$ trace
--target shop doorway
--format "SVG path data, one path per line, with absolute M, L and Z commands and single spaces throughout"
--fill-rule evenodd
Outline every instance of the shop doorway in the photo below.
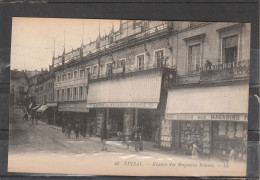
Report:
M 160 119 L 157 115 L 156 117 L 156 112 L 153 110 L 142 109 L 138 109 L 138 115 L 137 126 L 142 128 L 143 134 L 143 140 L 148 141 L 155 141 L 156 139 L 156 132 L 160 125 L 159 119 Z
M 120 140 L 120 136 L 119 138 L 118 133 L 119 135 L 123 133 L 123 129 L 124 115 L 124 109 L 120 109 L 112 108 L 110 109 L 109 109 L 108 113 L 107 126 L 108 140 Z

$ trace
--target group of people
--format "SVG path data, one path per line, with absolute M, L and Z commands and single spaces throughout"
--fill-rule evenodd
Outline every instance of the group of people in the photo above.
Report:
M 80 128 L 79 124 L 78 122 L 74 123 L 67 122 L 69 123 L 65 123 L 62 127 L 62 132 L 66 134 L 64 135 L 69 138 L 70 138 L 72 130 L 73 131 L 74 131 L 76 138 L 76 139 L 79 138 Z
M 36 117 L 36 112 L 32 110 L 31 109 L 31 113 L 29 108 L 22 108 L 24 114 L 23 118 L 26 122 L 27 121 L 31 120 L 32 122 L 32 126 L 34 123 L 34 121 L 36 125 L 38 125 L 38 121 Z

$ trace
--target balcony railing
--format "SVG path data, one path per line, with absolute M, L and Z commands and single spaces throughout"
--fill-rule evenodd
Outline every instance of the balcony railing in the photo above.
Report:
M 163 23 L 159 25 L 145 30 L 144 31 L 136 32 L 135 34 L 123 37 L 121 37 L 120 33 L 116 32 L 115 33 L 115 40 L 114 42 L 110 44 L 106 44 L 97 48 L 93 49 L 88 51 L 84 50 L 84 46 L 83 49 L 83 53 L 82 55 L 85 59 L 85 57 L 89 57 L 94 55 L 100 52 L 116 46 L 120 46 L 120 44 L 125 42 L 141 38 L 144 38 L 153 34 L 155 34 L 159 32 L 165 31 L 170 28 L 168 24 L 167 23 Z M 64 63 L 66 64 L 74 60 L 80 59 L 80 57 L 79 48 L 66 54 L 65 55 L 65 59 Z M 54 67 L 58 67 L 58 66 L 62 65 L 62 57 L 57 57 L 59 58 L 56 58 L 54 63 Z M 120 36 L 120 38 L 116 37 L 119 36 Z
M 205 65 L 205 66 L 201 68 L 200 80 L 202 81 L 206 81 L 219 80 L 236 78 L 243 77 L 249 77 L 249 71 L 250 67 L 249 66 L 249 60 L 247 61 L 239 61 L 226 63 L 222 64 L 214 65 Z
M 119 67 L 112 68 L 112 71 L 108 73 L 98 75 L 96 74 L 91 74 L 89 77 L 90 80 L 95 79 L 97 79 L 107 77 L 111 77 L 115 75 L 122 74 L 134 73 L 143 71 L 148 70 L 159 68 L 162 68 L 175 69 L 175 67 L 169 63 L 165 61 L 161 61 L 163 62 L 159 64 L 149 63 L 144 64 L 142 67 L 133 66 L 129 66 Z

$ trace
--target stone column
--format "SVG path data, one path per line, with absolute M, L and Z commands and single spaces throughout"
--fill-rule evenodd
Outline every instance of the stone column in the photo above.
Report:
M 124 132 L 125 140 L 128 141 L 130 140 L 131 132 L 132 134 L 133 125 L 134 121 L 133 123 L 134 115 L 134 109 L 126 108 L 128 109 L 124 109 L 124 130 L 123 130 Z

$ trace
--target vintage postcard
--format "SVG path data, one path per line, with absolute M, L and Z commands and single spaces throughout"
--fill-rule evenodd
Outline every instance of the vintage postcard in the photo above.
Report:
M 167 21 L 83 19 L 27 18 L 13 18 L 12 31 L 10 89 L 10 131 L 8 161 L 8 172 L 89 175 L 166 176 L 246 176 L 249 84 L 250 44 L 251 25 L 247 23 Z

